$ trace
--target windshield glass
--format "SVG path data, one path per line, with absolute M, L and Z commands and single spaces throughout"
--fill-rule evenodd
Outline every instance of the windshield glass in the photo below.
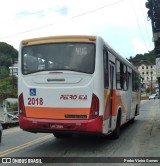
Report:
M 45 71 L 64 70 L 68 70 L 86 73 L 91 74 L 94 72 L 95 56 L 95 45 L 92 43 L 51 43 L 47 44 L 35 45 L 23 47 L 22 52 L 22 73 L 25 74 L 36 73 L 34 72 Z

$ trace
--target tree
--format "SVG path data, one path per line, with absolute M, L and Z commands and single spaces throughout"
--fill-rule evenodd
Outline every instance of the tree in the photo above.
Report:
M 146 95 L 147 97 L 147 94 L 151 93 L 150 92 L 150 88 L 149 87 L 145 89 Z
M 134 57 L 131 56 L 130 59 L 128 59 L 131 63 L 136 64 L 142 61 L 149 61 L 153 63 L 155 63 L 155 54 L 153 49 L 152 51 L 148 52 L 150 53 L 138 54 Z
M 11 58 L 13 63 L 14 63 L 14 60 L 18 58 L 18 51 L 12 46 L 4 42 L 0 42 L 0 54 L 3 53 L 3 55 L 7 56 L 10 60 Z
M 6 43 L 2 42 L 0 42 L 0 67 L 6 66 L 4 67 L 10 68 L 8 67 L 15 63 L 15 60 L 19 59 L 18 58 L 18 51 L 12 46 Z
M 18 58 L 18 51 L 12 46 L 4 42 L 0 42 L 0 100 L 2 100 L 9 97 L 17 97 L 17 79 L 16 79 L 13 77 L 9 76 L 9 68 Z
M 1 66 L 3 67 L 0 67 L 0 79 L 1 79 L 5 78 L 9 76 L 9 72 L 7 68 L 5 66 Z

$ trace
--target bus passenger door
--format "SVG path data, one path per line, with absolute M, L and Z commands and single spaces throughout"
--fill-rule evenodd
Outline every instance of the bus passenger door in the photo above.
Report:
M 132 74 L 128 72 L 128 85 L 127 98 L 128 102 L 127 100 L 127 106 L 126 119 L 129 120 L 130 118 L 131 109 L 132 95 Z
M 114 74 L 115 68 L 115 64 L 114 64 L 110 62 L 109 61 L 109 65 L 110 73 L 109 71 L 110 85 L 110 115 L 109 124 L 109 128 L 113 127 L 111 126 L 112 124 L 112 110 L 113 96 L 114 82 L 114 78 L 115 78 Z

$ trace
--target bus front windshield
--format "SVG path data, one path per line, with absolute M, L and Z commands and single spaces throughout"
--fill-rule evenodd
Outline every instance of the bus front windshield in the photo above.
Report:
M 95 45 L 92 43 L 50 43 L 46 44 L 42 44 L 36 45 L 26 46 L 22 48 L 22 74 L 26 75 L 27 74 L 43 71 L 65 70 L 68 70 L 92 74 L 94 73 L 95 63 Z

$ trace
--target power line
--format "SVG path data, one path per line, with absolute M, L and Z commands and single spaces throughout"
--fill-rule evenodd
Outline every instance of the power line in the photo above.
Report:
M 97 11 L 101 10 L 105 8 L 110 7 L 114 5 L 118 4 L 126 0 L 119 0 L 119 1 L 106 5 L 90 11 L 77 15 L 71 17 L 70 19 L 75 19 L 75 18 L 83 16 Z M 50 26 L 52 26 L 56 24 L 58 22 L 54 22 L 56 23 L 53 23 L 46 25 L 36 28 L 32 29 L 22 32 L 11 35 L 6 36 L 2 37 L 0 37 L 0 39 L 4 39 L 16 36 L 27 33 L 41 29 L 46 28 Z
M 140 5 L 141 7 L 144 20 L 144 22 L 145 28 L 147 33 L 148 41 L 151 42 L 150 37 L 149 35 L 147 26 L 145 17 L 144 12 L 144 10 L 142 4 L 142 0 L 140 0 Z
M 92 13 L 97 11 L 100 10 L 104 9 L 104 8 L 112 6 L 122 2 L 126 0 L 121 0 L 116 2 L 115 2 L 111 4 L 106 5 L 99 8 L 95 9 L 91 11 L 89 11 L 85 13 L 75 16 L 71 17 L 74 18 L 79 17 L 84 15 Z
M 131 4 L 136 18 L 137 23 L 139 30 L 140 33 L 143 41 L 148 52 L 149 52 L 148 48 L 145 41 L 143 34 L 141 30 L 140 24 L 138 18 L 135 7 L 134 6 L 133 1 L 131 0 Z

